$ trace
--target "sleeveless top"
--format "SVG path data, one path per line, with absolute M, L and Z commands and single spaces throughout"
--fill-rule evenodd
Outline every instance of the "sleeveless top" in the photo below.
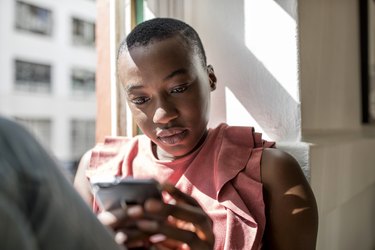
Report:
M 103 144 L 99 144 L 93 149 L 89 167 L 85 173 L 89 179 L 97 175 L 132 176 L 136 178 L 153 178 L 160 182 L 168 182 L 173 184 L 182 191 L 195 198 L 213 221 L 213 229 L 215 236 L 215 249 L 260 249 L 266 221 L 265 216 L 261 178 L 260 173 L 260 163 L 263 149 L 267 147 L 274 147 L 274 143 L 263 140 L 260 133 L 256 133 L 252 127 L 237 127 L 220 124 L 216 129 L 209 129 L 208 134 L 203 144 L 193 152 L 186 156 L 172 161 L 162 161 L 157 159 L 152 152 L 152 144 L 150 139 L 144 135 L 140 135 L 133 138 L 121 137 L 107 137 Z

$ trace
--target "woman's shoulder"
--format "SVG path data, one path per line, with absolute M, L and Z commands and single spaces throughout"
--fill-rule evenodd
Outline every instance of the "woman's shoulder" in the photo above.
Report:
M 261 162 L 261 171 L 262 181 L 265 186 L 271 186 L 284 185 L 290 182 L 294 182 L 294 179 L 298 179 L 305 178 L 302 170 L 299 164 L 295 158 L 289 154 L 279 149 L 275 148 L 266 148 L 263 152 Z
M 278 149 L 269 148 L 264 150 L 261 162 L 261 174 L 264 192 L 263 192 L 265 208 L 268 223 L 264 240 L 268 248 L 272 249 L 276 246 L 283 246 L 287 249 L 314 249 L 316 239 L 318 220 L 317 206 L 313 192 L 301 168 L 296 160 L 289 154 Z M 276 235 L 275 232 L 283 232 Z

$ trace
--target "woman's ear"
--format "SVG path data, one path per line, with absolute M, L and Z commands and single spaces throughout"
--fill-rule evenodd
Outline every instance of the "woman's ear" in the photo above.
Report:
M 217 79 L 213 69 L 212 65 L 208 65 L 207 67 L 207 71 L 209 79 L 210 86 L 211 90 L 212 91 L 216 89 Z

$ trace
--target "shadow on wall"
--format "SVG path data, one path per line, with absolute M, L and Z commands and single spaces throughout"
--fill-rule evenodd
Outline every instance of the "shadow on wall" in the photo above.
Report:
M 301 135 L 301 125 L 298 80 L 298 68 L 296 26 L 295 21 L 289 13 L 296 12 L 295 1 L 291 1 L 287 4 L 279 5 L 273 0 L 264 0 L 263 3 L 248 1 L 237 2 L 221 1 L 215 1 L 216 8 L 214 12 L 210 12 L 209 22 L 203 12 L 212 8 L 212 2 L 206 1 L 200 2 L 193 6 L 194 11 L 191 22 L 201 35 L 207 51 L 209 62 L 213 64 L 216 73 L 218 77 L 218 87 L 213 96 L 212 104 L 211 125 L 215 125 L 222 121 L 226 121 L 231 124 L 244 125 L 252 125 L 256 121 L 256 129 L 264 132 L 271 140 L 299 142 Z M 239 108 L 233 98 L 228 98 L 228 94 L 232 94 L 238 102 Z M 248 114 L 238 114 L 239 109 L 243 109 Z M 288 6 L 287 12 L 283 9 Z
M 218 86 L 212 96 L 210 126 L 215 126 L 223 121 L 233 125 L 254 126 L 257 131 L 264 133 L 265 139 L 276 140 L 279 146 L 297 159 L 309 179 L 308 152 L 310 147 L 305 143 L 301 142 L 301 120 L 299 90 L 298 53 L 297 47 L 298 39 L 296 20 L 297 16 L 297 0 L 281 1 L 270 0 L 254 1 L 249 0 L 239 1 L 232 1 L 218 0 L 214 1 L 190 1 L 191 12 L 187 14 L 185 20 L 197 29 L 205 46 L 209 64 L 213 64 L 218 80 Z M 214 6 L 215 11 L 211 11 Z

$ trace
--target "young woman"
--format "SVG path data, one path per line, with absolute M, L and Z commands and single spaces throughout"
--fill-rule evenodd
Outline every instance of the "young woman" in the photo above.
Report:
M 274 143 L 265 141 L 250 127 L 235 127 L 222 124 L 215 128 L 207 129 L 211 92 L 216 89 L 217 80 L 212 66 L 207 64 L 204 49 L 199 36 L 193 28 L 177 19 L 157 18 L 139 24 L 128 36 L 121 46 L 118 55 L 119 76 L 125 97 L 137 124 L 144 134 L 131 138 L 109 138 L 89 152 L 81 162 L 75 182 L 77 189 L 88 202 L 93 201 L 88 180 L 97 175 L 132 176 L 136 178 L 153 178 L 162 183 L 169 183 L 166 188 L 170 195 L 166 195 L 165 202 L 150 200 L 143 206 L 130 207 L 125 214 L 110 221 L 103 220 L 118 232 L 118 240 L 129 246 L 133 243 L 146 242 L 159 249 L 304 249 L 315 249 L 317 230 L 317 209 L 313 193 L 298 164 L 290 155 L 274 148 Z M 152 235 L 162 235 L 156 244 Z

